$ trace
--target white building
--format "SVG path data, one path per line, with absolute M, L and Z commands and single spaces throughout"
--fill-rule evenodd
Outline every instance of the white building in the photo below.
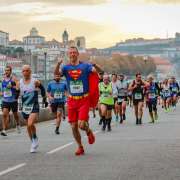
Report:
M 45 41 L 45 37 L 39 35 L 37 29 L 33 27 L 30 31 L 30 35 L 23 37 L 24 49 L 27 50 L 31 50 L 36 49 L 37 44 L 38 45 L 42 45 Z
M 9 33 L 4 32 L 0 30 L 0 46 L 2 46 L 7 47 L 9 43 Z

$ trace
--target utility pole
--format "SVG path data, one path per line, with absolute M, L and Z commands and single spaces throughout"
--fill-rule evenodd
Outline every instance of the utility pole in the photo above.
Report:
M 46 64 L 47 58 L 47 52 L 44 52 L 44 78 L 45 82 L 44 83 L 46 89 L 47 79 L 47 62 Z

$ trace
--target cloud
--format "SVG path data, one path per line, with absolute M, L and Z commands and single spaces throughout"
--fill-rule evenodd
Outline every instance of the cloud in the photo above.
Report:
M 161 5 L 166 4 L 180 4 L 180 0 L 132 0 L 134 1 L 130 0 L 120 0 L 121 2 L 125 2 L 126 4 L 126 2 L 131 4 L 132 3 L 134 4 L 139 3 L 153 4 L 151 3 L 155 4 L 163 4 Z
M 30 2 L 35 3 L 33 2 L 47 3 L 61 5 L 93 5 L 105 3 L 110 0 L 36 0 L 38 1 L 34 0 L 0 0 L 0 4 L 11 5 L 11 4 L 24 3 L 32 3 Z

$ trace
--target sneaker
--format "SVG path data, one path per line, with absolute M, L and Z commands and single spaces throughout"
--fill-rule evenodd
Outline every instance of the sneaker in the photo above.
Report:
M 34 138 L 36 139 L 32 139 L 32 143 L 31 146 L 33 149 L 37 149 L 39 145 L 38 142 L 38 138 Z
M 107 129 L 108 132 L 112 131 L 111 126 L 108 126 L 108 131 Z
M 55 134 L 59 135 L 60 133 L 58 129 L 56 129 L 55 132 Z
M 88 135 L 88 140 L 89 144 L 94 144 L 95 140 L 95 137 L 92 131 L 90 131 Z
M 18 134 L 22 133 L 21 132 L 21 130 L 20 126 L 17 126 L 16 129 Z
M 76 156 L 84 155 L 84 148 L 83 147 L 79 147 L 75 153 Z
M 32 147 L 32 146 L 31 144 L 30 153 L 36 153 L 38 151 L 36 149 Z
M 7 136 L 7 134 L 5 130 L 4 130 L 1 132 L 1 136 Z

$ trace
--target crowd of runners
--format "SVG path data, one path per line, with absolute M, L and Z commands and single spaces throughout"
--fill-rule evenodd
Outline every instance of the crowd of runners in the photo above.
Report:
M 149 109 L 150 123 L 155 123 L 158 119 L 158 107 L 163 108 L 166 114 L 167 112 L 174 111 L 178 102 L 180 89 L 175 77 L 171 77 L 161 82 L 156 82 L 152 74 L 143 79 L 140 73 L 137 73 L 134 80 L 127 81 L 126 76 L 122 74 L 108 74 L 101 69 L 97 64 L 80 62 L 78 58 L 79 54 L 77 47 L 71 47 L 69 50 L 69 64 L 63 65 L 63 61 L 59 59 L 54 71 L 54 80 L 48 83 L 47 90 L 39 80 L 35 79 L 31 76 L 31 67 L 25 64 L 22 68 L 22 79 L 19 80 L 12 75 L 12 67 L 8 65 L 5 69 L 4 76 L 1 84 L 2 110 L 2 127 L 1 136 L 7 136 L 7 130 L 9 127 L 9 123 L 10 111 L 12 111 L 17 126 L 17 132 L 21 134 L 21 124 L 18 111 L 19 99 L 21 99 L 22 105 L 22 116 L 27 127 L 27 131 L 31 142 L 30 151 L 32 153 L 36 152 L 39 144 L 35 124 L 38 118 L 38 114 L 40 110 L 39 100 L 39 94 L 41 94 L 43 104 L 50 109 L 55 116 L 56 122 L 55 134 L 60 135 L 60 130 L 61 120 L 66 118 L 65 108 L 67 108 L 67 118 L 71 126 L 73 136 L 78 146 L 75 155 L 84 155 L 84 147 L 81 140 L 81 135 L 79 129 L 86 132 L 89 144 L 94 144 L 95 140 L 95 136 L 88 123 L 90 109 L 92 111 L 95 118 L 98 110 L 99 116 L 95 119 L 99 119 L 99 123 L 103 132 L 112 130 L 111 124 L 113 120 L 121 125 L 128 120 L 126 114 L 126 108 L 134 108 L 134 121 L 136 125 L 141 125 L 143 122 L 143 112 L 145 107 Z

